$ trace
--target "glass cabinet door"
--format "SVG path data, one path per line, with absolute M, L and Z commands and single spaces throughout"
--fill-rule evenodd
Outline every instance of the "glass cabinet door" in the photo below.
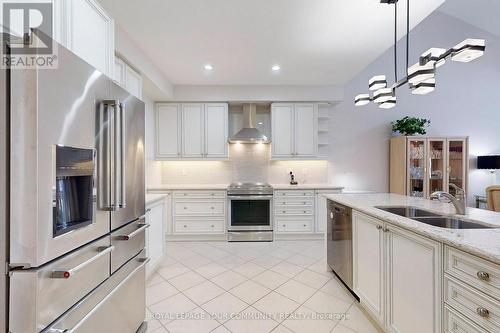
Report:
M 426 169 L 425 165 L 426 161 L 425 155 L 426 156 L 426 140 L 409 140 L 408 149 L 408 185 L 408 195 L 416 197 L 424 197 L 425 189 L 425 175 Z
M 453 184 L 465 190 L 465 170 L 467 161 L 465 161 L 466 148 L 464 140 L 449 140 L 447 145 L 448 153 L 448 182 L 449 188 L 447 189 L 449 193 L 455 195 L 456 191 L 451 184 Z
M 430 139 L 428 145 L 428 156 L 429 170 L 427 175 L 428 179 L 428 185 L 427 198 L 434 192 L 439 191 L 446 191 L 445 186 L 446 164 L 445 156 L 446 148 L 445 149 L 446 141 L 444 140 L 436 140 Z

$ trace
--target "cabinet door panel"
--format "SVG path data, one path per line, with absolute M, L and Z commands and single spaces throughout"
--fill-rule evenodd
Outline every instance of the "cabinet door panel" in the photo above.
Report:
M 180 104 L 166 104 L 162 105 L 157 105 L 156 124 L 156 158 L 176 158 L 180 157 L 180 129 L 181 121 L 180 117 L 181 113 L 180 108 Z
M 115 57 L 114 79 L 120 86 L 125 87 L 125 70 L 126 66 L 125 62 L 121 59 L 117 57 Z
M 298 157 L 313 157 L 317 155 L 317 132 L 318 134 L 317 125 L 317 111 L 314 104 L 295 104 L 295 124 L 294 128 L 295 132 L 295 152 Z
M 293 136 L 294 130 L 293 126 L 294 118 L 293 104 L 279 104 L 272 106 L 272 155 L 278 157 L 290 157 L 294 155 L 294 143 Z
M 456 189 L 449 185 L 453 184 L 467 191 L 466 187 L 467 161 L 468 156 L 467 149 L 467 140 L 459 139 L 449 139 L 447 142 L 448 170 L 447 171 L 448 189 L 444 189 L 455 196 Z
M 141 75 L 129 66 L 126 66 L 125 71 L 125 86 L 127 90 L 128 91 L 135 96 L 140 99 L 142 98 L 142 79 Z
M 422 332 L 437 333 L 441 332 L 442 278 L 441 253 L 441 244 L 394 227 L 389 227 L 389 231 L 386 235 L 387 247 L 387 325 L 390 332 L 420 333 Z
M 182 153 L 183 157 L 204 157 L 204 104 L 182 104 Z
M 205 146 L 206 150 L 205 152 L 207 157 L 215 157 L 220 158 L 227 157 L 228 123 L 228 108 L 227 104 L 205 104 Z
M 114 36 L 113 21 L 105 12 L 97 2 L 93 0 L 85 0 L 75 1 L 68 1 L 70 10 L 70 15 L 67 19 L 70 25 L 68 30 L 70 33 L 68 47 L 77 55 L 102 72 L 110 76 L 114 73 L 112 67 L 114 56 Z
M 382 222 L 362 214 L 356 213 L 353 216 L 353 284 L 354 292 L 359 296 L 362 303 L 367 307 L 382 326 L 384 325 L 385 306 L 384 267 L 384 234 L 382 230 Z

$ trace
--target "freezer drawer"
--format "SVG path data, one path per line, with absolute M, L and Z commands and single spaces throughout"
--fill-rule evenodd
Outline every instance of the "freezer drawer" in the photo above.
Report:
M 25 333 L 38 332 L 52 322 L 110 276 L 110 254 L 113 250 L 109 236 L 104 237 L 38 269 L 13 271 L 10 280 L 10 297 L 9 320 L 10 332 L 17 333 Z
M 145 218 L 141 218 L 115 231 L 111 235 L 111 243 L 114 247 L 114 250 L 111 255 L 111 273 L 115 272 L 119 268 L 142 250 L 145 246 L 145 232 L 149 225 L 145 223 Z
M 144 253 L 143 251 L 117 271 L 105 282 L 76 305 L 46 330 L 50 332 L 94 333 L 98 332 L 121 333 L 135 333 L 141 326 L 145 318 L 146 301 L 145 300 L 145 267 L 148 260 L 143 257 Z

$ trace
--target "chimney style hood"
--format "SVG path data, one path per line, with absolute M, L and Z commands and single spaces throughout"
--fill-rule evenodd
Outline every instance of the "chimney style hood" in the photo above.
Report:
M 256 104 L 243 104 L 243 117 L 244 119 L 243 128 L 231 137 L 228 139 L 229 143 L 270 143 L 270 141 L 266 135 L 265 135 L 256 128 L 255 129 L 256 109 Z

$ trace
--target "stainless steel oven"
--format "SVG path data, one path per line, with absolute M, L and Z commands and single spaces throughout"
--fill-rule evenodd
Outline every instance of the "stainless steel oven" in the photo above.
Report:
M 261 183 L 233 183 L 228 189 L 228 213 L 229 217 L 228 224 L 228 241 L 273 241 L 273 220 L 272 216 L 273 202 L 273 190 L 270 185 Z

